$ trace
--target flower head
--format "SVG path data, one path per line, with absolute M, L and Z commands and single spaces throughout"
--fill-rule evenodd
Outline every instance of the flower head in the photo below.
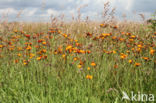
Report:
M 88 75 L 87 74 L 86 79 L 92 79 L 94 77 L 92 75 Z

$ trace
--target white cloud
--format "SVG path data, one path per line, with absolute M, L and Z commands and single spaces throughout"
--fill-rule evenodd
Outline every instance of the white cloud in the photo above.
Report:
M 61 14 L 66 14 L 64 15 L 70 18 L 71 18 L 71 15 L 77 15 L 77 9 L 82 6 L 86 4 L 88 4 L 88 6 L 81 9 L 81 11 L 80 11 L 83 17 L 87 16 L 87 15 L 91 17 L 92 18 L 96 18 L 97 15 L 99 18 L 102 13 L 104 4 L 105 3 L 108 1 L 109 1 L 111 6 L 116 8 L 116 15 L 119 17 L 121 17 L 123 13 L 132 18 L 132 15 L 133 11 L 136 11 L 138 15 L 139 12 L 145 13 L 146 15 L 150 15 L 153 11 L 154 7 L 156 11 L 156 8 L 154 4 L 156 1 L 154 0 L 45 0 L 45 7 L 43 11 L 41 10 L 42 0 L 38 1 L 40 0 L 0 0 L 0 14 L 5 13 L 7 13 L 12 16 L 16 15 L 22 8 L 24 11 L 23 16 L 36 17 L 37 17 L 40 15 L 45 17 L 49 17 L 51 15 L 57 16 Z
M 13 8 L 7 8 L 3 9 L 0 9 L 0 14 L 17 14 L 18 11 Z
M 58 11 L 52 9 L 48 9 L 47 12 L 48 15 L 58 15 L 59 14 Z
M 35 12 L 39 9 L 35 8 L 31 8 L 33 9 L 26 9 L 22 10 L 25 12 L 23 14 L 27 16 L 34 16 Z

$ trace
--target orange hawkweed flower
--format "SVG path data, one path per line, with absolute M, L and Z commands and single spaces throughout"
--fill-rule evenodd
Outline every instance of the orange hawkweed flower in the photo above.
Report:
M 96 66 L 96 64 L 97 63 L 93 62 L 92 61 L 91 66 Z
M 20 61 L 17 59 L 13 62 L 18 63 Z
M 16 54 L 20 57 L 21 57 L 21 54 L 20 53 Z
M 29 54 L 30 58 L 29 56 L 30 59 L 34 57 L 36 55 L 32 53 Z
M 32 48 L 32 47 L 28 45 L 26 49 L 29 50 L 33 49 Z
M 137 52 L 141 52 L 141 48 L 137 48 L 136 52 L 137 50 Z
M 135 40 L 133 39 L 129 39 L 129 42 L 133 42 Z
M 25 34 L 25 38 L 26 36 L 29 40 L 30 39 L 30 35 L 29 34 Z
M 65 58 L 66 55 L 64 54 L 63 53 L 62 58 Z
M 54 53 L 55 55 L 58 54 L 57 50 L 55 50 Z
M 76 66 L 79 68 L 82 68 L 82 65 L 80 64 Z
M 86 32 L 86 37 L 92 37 L 93 35 L 92 34 L 88 32 L 87 34 Z
M 151 48 L 150 50 L 150 54 L 153 55 L 154 55 L 155 50 Z
M 66 34 L 61 34 L 66 38 L 69 36 Z
M 86 52 L 89 54 L 92 52 L 89 50 Z
M 118 38 L 115 36 L 112 37 L 113 41 L 114 40 Z
M 41 60 L 42 56 L 36 58 L 37 60 Z
M 92 68 L 88 67 L 87 70 L 90 70 Z
M 44 41 L 41 43 L 44 45 L 48 44 Z
M 78 51 L 83 54 L 84 53 L 86 52 L 83 50 Z
M 17 33 L 18 31 L 19 30 L 14 30 L 14 33 Z
M 144 47 L 143 46 L 139 44 L 140 45 L 136 45 L 140 48 Z
M 119 28 L 116 26 L 111 27 L 114 29 L 115 29 Z
M 41 57 L 44 59 L 47 59 L 47 55 Z
M 86 79 L 90 79 L 90 80 L 94 77 L 92 75 L 88 75 L 87 74 Z
M 38 40 L 38 44 L 39 43 L 43 42 L 43 39 L 39 39 L 41 40 Z
M 30 60 L 23 60 L 23 64 L 26 65 L 28 65 L 29 61 Z
M 42 53 L 46 53 L 46 49 L 42 49 L 41 53 L 42 51 Z
M 62 53 L 63 51 L 62 46 L 59 46 L 58 49 L 58 53 Z
M 124 59 L 128 56 L 122 53 L 119 55 L 121 55 L 120 58 L 122 59 Z
M 117 51 L 113 50 L 113 54 L 116 54 L 116 52 Z
M 66 51 L 72 48 L 71 44 L 70 46 L 69 44 L 66 48 Z
M 17 47 L 18 51 L 21 51 L 23 49 L 21 47 Z
M 132 34 L 130 33 L 126 33 L 127 36 L 130 36 Z
M 141 57 L 146 61 L 148 61 L 150 59 L 147 57 Z
M 0 45 L 0 48 L 3 48 L 3 45 Z
M 127 61 L 131 64 L 132 64 L 133 60 L 131 60 Z
M 119 67 L 118 66 L 116 63 L 114 66 L 115 69 Z
M 141 65 L 141 63 L 135 63 L 136 68 L 137 67 Z
M 135 35 L 131 35 L 130 37 L 131 39 L 135 39 L 137 37 Z
M 76 57 L 75 56 L 73 60 L 76 61 L 79 59 Z

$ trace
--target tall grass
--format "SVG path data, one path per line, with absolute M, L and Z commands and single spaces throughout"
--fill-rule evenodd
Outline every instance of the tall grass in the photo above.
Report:
M 0 32 L 0 102 L 3 103 L 71 103 L 123 103 L 121 102 L 129 103 L 130 101 L 126 100 L 122 100 L 123 91 L 130 95 L 132 91 L 136 93 L 156 94 L 155 87 L 155 76 L 156 70 L 155 66 L 156 62 L 156 56 L 155 52 L 156 44 L 155 37 L 156 39 L 156 33 L 148 27 L 149 24 L 133 22 L 119 22 L 112 19 L 108 22 L 103 22 L 104 24 L 97 22 L 85 22 L 80 19 L 78 21 L 68 22 L 68 23 L 52 19 L 51 23 L 10 23 L 4 22 L 0 24 L 1 29 Z

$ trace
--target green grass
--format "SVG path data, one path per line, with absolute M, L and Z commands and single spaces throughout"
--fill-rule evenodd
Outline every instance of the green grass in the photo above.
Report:
M 156 94 L 156 86 L 155 77 L 156 71 L 154 67 L 155 55 L 150 55 L 149 53 L 150 47 L 155 41 L 152 36 L 152 32 L 148 30 L 143 32 L 141 25 L 137 30 L 133 25 L 126 29 L 120 28 L 117 30 L 113 30 L 109 28 L 104 29 L 97 26 L 98 29 L 94 31 L 93 28 L 95 26 L 90 25 L 80 24 L 73 24 L 76 28 L 70 28 L 69 24 L 61 28 L 62 33 L 71 33 L 70 38 L 77 40 L 83 45 L 77 48 L 84 50 L 89 50 L 92 52 L 89 54 L 84 54 L 70 53 L 64 49 L 70 44 L 74 47 L 76 47 L 75 42 L 71 41 L 59 34 L 55 34 L 52 39 L 46 38 L 47 34 L 46 27 L 40 29 L 42 31 L 46 33 L 40 36 L 36 39 L 31 38 L 30 40 L 23 36 L 23 34 L 11 32 L 6 36 L 2 34 L 5 32 L 1 32 L 1 36 L 3 39 L 0 43 L 6 47 L 0 49 L 1 54 L 0 63 L 0 103 L 119 103 L 123 102 L 128 103 L 131 101 L 122 100 L 122 91 L 124 91 L 130 95 L 132 90 L 136 94 L 139 92 L 147 94 Z M 129 48 L 126 45 L 128 42 L 129 37 L 125 35 L 121 35 L 120 32 L 130 32 L 134 35 L 136 35 L 138 39 L 136 39 L 131 43 L 129 44 L 133 47 Z M 39 50 L 35 48 L 38 39 L 44 39 L 49 42 L 50 46 L 45 46 L 41 44 L 41 48 Z M 143 48 L 140 53 L 134 52 L 131 50 L 134 46 L 135 50 L 140 41 L 143 41 L 143 45 L 149 46 L 147 48 Z M 111 31 L 112 35 L 108 37 L 103 40 L 92 40 L 96 35 L 100 35 L 102 33 L 110 33 Z M 42 49 L 46 49 L 48 51 L 44 54 L 41 55 L 47 55 L 47 58 L 39 61 L 35 59 L 40 56 L 37 52 Z M 27 45 L 23 44 L 26 42 L 32 42 L 32 50 L 28 51 L 25 49 L 21 51 L 17 51 L 17 47 L 21 47 L 23 48 Z M 73 61 L 74 56 L 80 58 L 84 63 L 80 70 L 77 66 L 81 61 Z M 16 46 L 12 52 L 8 50 L 9 46 L 5 40 L 10 41 L 13 43 L 12 45 Z M 58 54 L 54 54 L 54 50 L 55 52 L 61 44 L 64 53 Z M 113 36 L 124 38 L 126 42 L 112 40 Z M 94 32 L 92 38 L 85 38 L 85 32 L 93 32 Z M 17 42 L 13 42 L 11 38 L 12 36 L 16 36 L 21 35 Z M 29 29 L 26 34 L 31 34 L 31 36 L 38 31 L 37 29 L 33 31 Z M 128 56 L 124 60 L 120 59 L 120 52 L 125 54 Z M 26 53 L 33 53 L 36 55 L 31 60 Z M 110 51 L 114 50 L 117 52 L 108 54 L 103 52 L 103 50 Z M 23 60 L 30 60 L 29 65 L 23 65 Z M 151 61 L 146 61 L 141 58 L 144 57 L 149 57 Z M 135 61 L 142 64 L 138 67 L 134 66 Z M 86 79 L 86 75 L 91 75 L 94 77 L 91 79 Z M 94 67 L 90 66 L 91 62 L 95 62 L 96 66 Z M 16 55 L 21 52 L 22 56 L 20 58 Z M 133 60 L 133 64 L 128 63 L 129 59 Z M 62 58 L 62 54 L 66 54 L 66 58 Z M 17 63 L 13 63 L 17 59 L 20 61 Z M 116 63 L 118 66 L 117 68 L 113 68 Z M 89 66 L 92 70 L 86 70 Z M 129 49 L 130 54 L 126 53 Z M 155 46 L 151 48 L 155 49 Z M 66 30 L 69 28 L 71 30 Z M 28 29 L 28 27 L 24 29 Z

